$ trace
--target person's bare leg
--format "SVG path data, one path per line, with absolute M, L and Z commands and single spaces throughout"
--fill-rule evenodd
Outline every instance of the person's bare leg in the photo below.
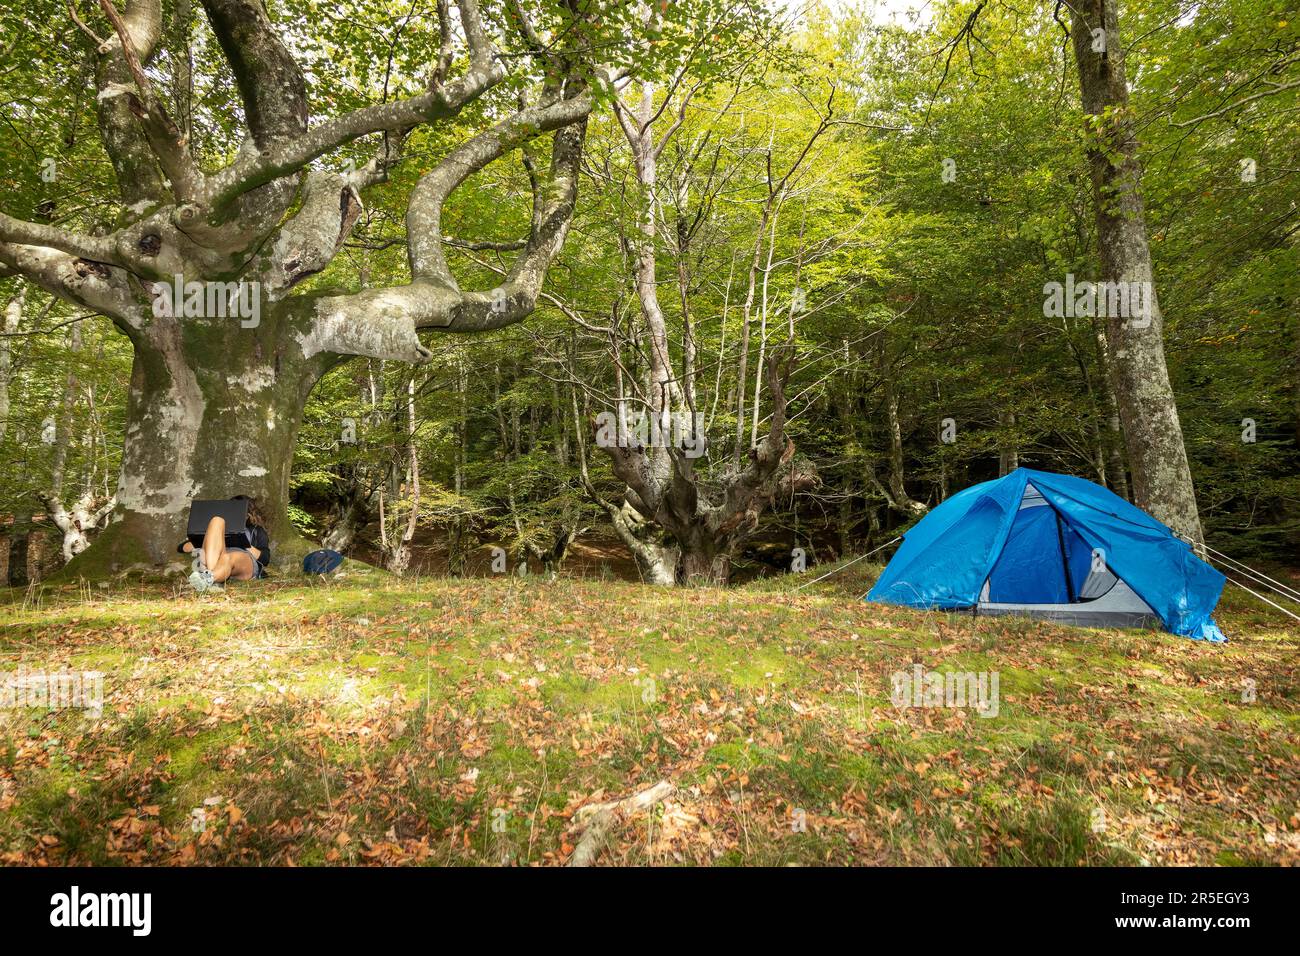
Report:
M 225 538 L 226 524 L 224 518 L 215 515 L 210 520 L 205 531 L 202 548 L 205 567 L 215 575 L 217 567 L 225 550 Z
M 249 580 L 255 577 L 256 569 L 252 558 L 244 552 L 225 550 L 217 559 L 215 564 L 208 567 L 214 583 L 222 583 L 228 580 Z
M 256 567 L 251 556 L 242 551 L 226 551 L 223 556 L 223 565 L 225 576 L 216 580 L 252 580 L 256 574 Z
M 221 583 L 227 580 L 231 575 L 232 569 L 231 554 L 223 550 L 216 560 L 216 563 L 208 565 L 208 570 L 211 572 L 214 583 Z

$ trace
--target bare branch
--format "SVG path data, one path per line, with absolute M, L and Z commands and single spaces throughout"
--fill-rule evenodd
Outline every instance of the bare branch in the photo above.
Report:
M 17 219 L 0 212 L 0 241 L 23 245 L 44 247 L 98 262 L 121 264 L 112 238 L 98 238 L 78 234 L 53 226 L 28 222 Z
M 424 176 L 413 191 L 408 207 L 407 220 L 412 276 L 434 280 L 455 288 L 455 283 L 442 250 L 441 212 L 445 199 L 471 175 L 501 156 L 543 133 L 585 120 L 592 107 L 591 97 L 585 91 L 574 97 L 520 110 L 470 139 L 453 151 L 433 170 Z M 557 149 L 564 138 L 557 135 Z M 576 191 L 576 175 L 572 185 Z M 556 170 L 553 162 L 552 179 Z
M 1180 121 L 1176 122 L 1170 119 L 1170 125 L 1180 128 L 1184 128 L 1198 125 L 1211 119 L 1221 117 L 1260 99 L 1279 94 L 1290 89 L 1300 88 L 1300 78 L 1289 82 L 1279 83 L 1264 81 L 1268 88 L 1241 98 L 1221 108 L 1186 121 Z
M 98 122 L 101 140 L 113 165 L 123 203 L 129 207 L 166 202 L 169 194 L 158 159 L 130 103 L 135 80 L 126 57 L 121 35 L 116 33 L 99 46 L 96 73 Z M 162 17 L 160 0 L 128 0 L 120 16 L 135 56 L 140 63 L 147 65 L 161 36 Z
M 592 99 L 584 92 L 570 99 L 521 110 L 460 146 L 422 180 L 411 197 L 407 223 L 413 281 L 404 286 L 309 298 L 303 303 L 310 309 L 298 341 L 306 356 L 324 353 L 363 355 L 421 363 L 433 356 L 418 340 L 417 330 L 430 327 L 450 331 L 478 331 L 503 327 L 525 318 L 535 307 L 548 266 L 564 240 L 576 200 L 578 165 Z M 461 291 L 444 258 L 440 221 L 442 201 L 473 172 L 525 142 L 557 127 L 546 182 L 536 196 L 529 239 L 501 284 L 491 291 Z
M 86 25 L 79 15 L 73 0 L 66 0 L 66 4 L 70 18 L 79 29 L 90 38 L 92 42 L 97 49 L 105 46 L 107 41 L 96 34 Z
M 141 97 L 135 102 L 128 98 L 128 103 L 140 122 L 150 146 L 172 185 L 172 191 L 179 202 L 189 201 L 197 196 L 202 187 L 203 175 L 191 158 L 187 143 L 154 94 L 152 85 L 144 71 L 125 22 L 110 0 L 99 0 L 101 7 L 114 27 L 122 48 L 123 56 Z
M 471 70 L 454 82 L 417 96 L 361 108 L 316 126 L 300 136 L 263 150 L 247 149 L 229 166 L 209 178 L 207 201 L 217 212 L 246 192 L 272 180 L 296 172 L 318 157 L 354 140 L 376 132 L 402 132 L 424 124 L 450 118 L 504 77 L 504 67 L 493 63 L 484 71 Z
M 101 263 L 87 260 L 50 248 L 0 242 L 0 266 L 23 277 L 51 294 L 109 317 L 129 336 L 139 330 L 145 321 L 145 315 L 124 273 Z

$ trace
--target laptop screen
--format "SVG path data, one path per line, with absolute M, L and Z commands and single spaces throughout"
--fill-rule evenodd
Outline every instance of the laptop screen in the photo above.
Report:
M 196 546 L 201 544 L 209 523 L 213 517 L 219 516 L 225 519 L 226 527 L 226 545 L 232 547 L 250 547 L 251 540 L 247 530 L 248 501 L 243 499 L 222 499 L 220 500 L 196 500 L 192 502 L 187 528 L 187 537 Z

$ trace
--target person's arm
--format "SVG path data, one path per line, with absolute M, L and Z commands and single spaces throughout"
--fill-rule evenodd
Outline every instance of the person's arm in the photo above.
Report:
M 250 546 L 249 550 L 255 559 L 261 560 L 266 551 L 269 538 L 265 529 L 260 526 L 254 526 L 250 528 Z

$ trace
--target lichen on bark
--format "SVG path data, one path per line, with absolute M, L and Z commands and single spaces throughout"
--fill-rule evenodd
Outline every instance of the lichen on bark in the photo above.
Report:
M 208 23 L 236 80 L 247 134 L 225 167 L 200 169 L 179 126 L 170 120 L 148 71 L 161 35 L 164 11 L 160 0 L 128 0 L 120 16 L 107 9 L 116 31 L 96 54 L 100 138 L 118 179 L 118 228 L 107 235 L 89 235 L 0 215 L 0 267 L 76 304 L 109 317 L 134 346 L 116 511 L 97 543 L 74 560 L 68 571 L 107 573 L 145 562 L 158 567 L 174 561 L 191 500 L 244 494 L 258 498 L 268 519 L 273 553 L 284 559 L 305 549 L 287 516 L 290 469 L 305 402 L 322 373 L 353 355 L 426 362 L 432 354 L 419 338 L 422 330 L 474 331 L 521 321 L 534 309 L 548 267 L 562 245 L 575 202 L 578 166 L 592 100 L 579 70 L 549 74 L 530 101 L 486 126 L 418 179 L 407 236 L 414 281 L 388 289 L 302 292 L 300 283 L 330 266 L 362 215 L 366 190 L 387 180 L 411 129 L 453 118 L 507 76 L 503 60 L 474 0 L 448 5 L 439 5 L 444 36 L 462 41 L 463 69 L 452 76 L 453 51 L 442 51 L 425 92 L 373 104 L 311 125 L 305 76 L 265 6 L 257 0 L 201 0 Z M 495 290 L 462 290 L 441 253 L 442 235 L 425 227 L 439 220 L 441 204 L 472 172 L 551 132 L 551 165 L 535 198 L 527 239 L 507 276 Z M 212 308 L 221 293 L 197 310 L 176 300 L 161 310 L 159 295 L 174 284 L 207 288 L 218 282 L 237 286 L 240 312 Z M 309 168 L 313 161 L 348 143 L 382 133 L 375 157 L 362 168 L 339 174 Z M 547 53 L 581 59 L 578 50 Z

